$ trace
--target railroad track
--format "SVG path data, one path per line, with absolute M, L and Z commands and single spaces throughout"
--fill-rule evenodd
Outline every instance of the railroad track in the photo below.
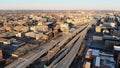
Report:
M 31 64 L 33 61 L 37 60 L 37 58 L 39 58 L 39 56 L 42 56 L 43 54 L 46 53 L 46 52 L 60 42 L 62 39 L 61 37 L 55 40 L 51 41 L 49 43 L 45 43 L 45 46 L 48 46 L 47 48 L 44 49 L 39 48 L 36 50 L 32 52 L 30 52 L 29 54 L 25 55 L 25 56 L 21 57 L 14 61 L 13 63 L 10 64 L 4 68 L 24 68 L 27 67 L 29 64 Z M 50 44 L 54 44 L 50 46 Z M 26 64 L 26 65 L 23 65 L 23 64 Z M 28 63 L 30 63 L 28 64 Z M 19 65 L 21 65 L 19 66 Z M 22 65 L 23 65 L 23 66 Z
M 80 33 L 80 36 L 79 39 L 75 43 L 73 46 L 70 50 L 70 47 L 64 51 L 64 52 L 60 55 L 60 57 L 57 58 L 56 61 L 57 59 L 62 59 L 57 63 L 55 65 L 53 65 L 53 62 L 52 65 L 50 65 L 50 68 L 69 68 L 70 65 L 71 65 L 72 62 L 73 62 L 73 60 L 74 60 L 75 56 L 76 56 L 81 46 L 82 43 L 83 41 L 89 28 L 88 26 L 87 28 Z M 69 49 L 70 51 L 68 53 L 66 51 L 68 51 Z M 63 57 L 63 55 L 66 55 Z M 67 53 L 65 54 L 65 53 Z M 60 58 L 61 57 L 61 58 Z
M 43 57 L 43 60 L 42 59 L 41 57 L 42 62 L 43 61 L 49 61 L 51 59 L 57 54 L 59 54 L 59 52 L 61 52 L 71 45 L 80 37 L 80 34 L 79 33 L 87 27 L 87 25 L 86 25 L 84 26 L 83 26 L 79 29 L 78 29 L 71 34 L 67 35 L 60 43 L 53 48 L 54 49 L 49 50 L 47 55 Z M 78 33 L 79 35 L 77 35 Z M 46 57 L 46 58 L 45 59 L 45 57 Z
M 81 34 L 80 33 L 82 31 L 82 29 L 85 29 L 86 28 L 86 26 L 83 27 L 81 27 L 81 29 L 79 30 L 79 29 L 72 33 L 71 35 L 75 35 L 75 36 L 73 36 L 73 38 L 71 40 L 66 40 L 66 41 L 68 41 L 66 44 L 65 40 L 62 41 L 61 43 L 58 44 L 57 46 L 56 46 L 54 48 L 49 51 L 48 52 L 46 56 L 44 56 L 42 58 L 40 58 L 41 63 L 40 64 L 41 66 L 40 67 L 43 68 L 43 66 L 44 64 L 51 63 L 51 66 L 53 64 L 60 60 L 62 56 L 64 56 L 70 49 L 72 45 L 73 45 L 80 36 Z M 65 51 L 65 53 L 59 56 L 60 53 L 62 53 L 66 48 L 68 48 L 67 51 Z M 59 59 L 57 59 L 54 61 L 52 63 L 49 61 L 54 60 L 56 57 L 59 56 Z M 67 39 L 69 36 L 66 37 L 65 39 Z M 77 35 L 76 32 L 79 32 Z M 72 36 L 70 36 L 71 38 Z M 37 62 L 39 62 L 39 60 Z M 61 43 L 63 43 L 61 44 Z M 64 42 L 63 42 L 64 41 Z M 69 47 L 69 48 L 68 48 Z
M 78 34 L 81 33 L 83 34 L 84 31 L 84 35 L 86 31 L 87 32 L 86 28 L 87 29 L 88 28 L 88 24 L 87 24 L 83 26 L 80 26 L 82 27 L 76 30 L 71 34 L 66 35 L 65 37 L 61 37 L 55 40 L 51 41 L 44 45 L 46 46 L 47 46 L 47 47 L 43 49 L 39 48 L 35 50 L 32 52 L 31 52 L 28 54 L 24 56 L 19 58 L 12 63 L 5 67 L 6 68 L 25 68 L 31 64 L 39 58 L 44 54 L 48 52 L 47 56 L 48 56 L 49 59 L 46 60 L 48 60 L 54 57 L 56 53 L 57 54 L 60 50 L 62 51 L 61 52 L 63 51 L 62 50 L 64 51 L 65 49 L 66 51 L 66 47 L 67 48 L 71 45 L 78 39 L 80 41 L 78 38 L 81 38 L 82 35 Z M 62 47 L 63 49 L 61 50 L 61 49 Z M 73 49 L 72 47 L 71 51 Z M 63 47 L 65 47 L 64 49 Z M 75 40 L 72 40 L 73 39 Z M 82 39 L 81 40 L 82 42 Z M 69 42 L 71 43 L 68 43 Z

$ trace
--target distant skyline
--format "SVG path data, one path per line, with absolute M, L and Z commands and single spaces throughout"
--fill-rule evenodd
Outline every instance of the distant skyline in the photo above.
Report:
M 120 0 L 0 0 L 0 10 L 4 9 L 5 10 L 120 10 Z

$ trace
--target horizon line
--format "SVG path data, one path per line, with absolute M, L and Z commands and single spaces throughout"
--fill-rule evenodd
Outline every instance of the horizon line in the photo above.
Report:
M 93 11 L 97 11 L 95 10 L 100 11 L 120 11 L 120 10 L 108 9 L 0 9 L 1 10 L 57 10 L 55 11 L 59 10 L 57 11 L 62 10 L 68 10 L 73 11 L 71 10 L 82 11 L 87 10 L 88 11 L 92 10 Z

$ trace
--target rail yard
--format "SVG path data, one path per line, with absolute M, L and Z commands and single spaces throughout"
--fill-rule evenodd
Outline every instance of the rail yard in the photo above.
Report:
M 55 10 L 51 11 L 35 10 L 19 10 L 11 11 L 13 10 L 3 11 L 1 9 L 0 14 L 0 68 L 119 68 L 120 66 L 120 26 L 120 12 L 118 11 L 79 11 L 75 10 L 73 11 L 63 10 L 59 11 Z

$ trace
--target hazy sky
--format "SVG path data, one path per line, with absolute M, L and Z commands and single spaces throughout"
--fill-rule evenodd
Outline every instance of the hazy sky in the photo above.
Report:
M 34 10 L 36 9 L 43 10 L 41 9 L 48 10 L 46 9 L 50 10 L 48 9 L 55 10 L 66 10 L 64 9 L 70 10 L 81 9 L 85 10 L 83 9 L 94 10 L 120 10 L 120 0 L 0 0 L 0 9 L 34 9 Z

